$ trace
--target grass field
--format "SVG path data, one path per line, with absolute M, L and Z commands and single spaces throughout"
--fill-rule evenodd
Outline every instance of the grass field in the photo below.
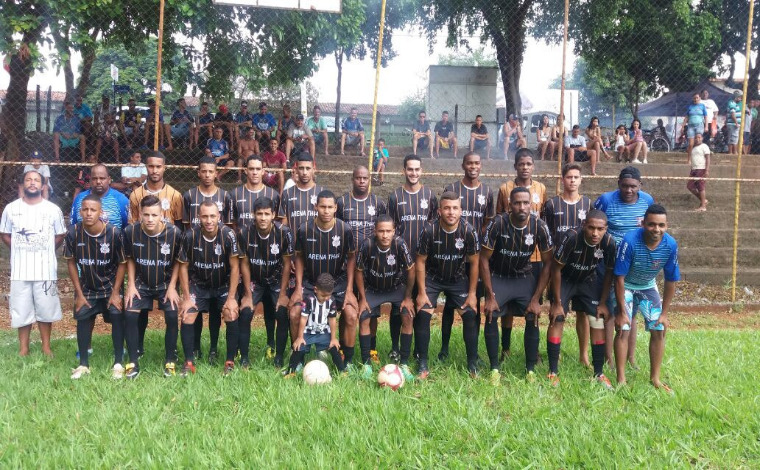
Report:
M 760 464 L 760 404 L 756 386 L 757 333 L 754 329 L 723 331 L 700 328 L 698 320 L 686 329 L 670 332 L 663 373 L 676 392 L 673 396 L 654 390 L 648 383 L 647 334 L 640 335 L 638 359 L 642 369 L 629 375 L 629 386 L 612 392 L 601 389 L 578 363 L 575 336 L 569 332 L 563 345 L 560 388 L 554 389 L 542 378 L 531 384 L 523 380 L 522 334 L 513 334 L 516 353 L 503 366 L 504 380 L 499 388 L 490 386 L 486 377 L 471 381 L 462 367 L 464 356 L 460 331 L 455 331 L 450 364 L 433 363 L 431 379 L 393 392 L 353 378 L 336 380 L 328 386 L 308 387 L 299 379 L 285 381 L 262 358 L 247 372 L 239 370 L 224 379 L 220 368 L 200 365 L 195 377 L 164 379 L 160 372 L 163 353 L 162 333 L 149 331 L 142 375 L 134 382 L 110 380 L 110 336 L 97 336 L 94 341 L 93 374 L 75 382 L 69 379 L 76 346 L 71 338 L 54 341 L 55 360 L 44 359 L 35 344 L 30 358 L 18 358 L 14 333 L 0 330 L 0 443 L 0 468 L 273 468 L 433 468 L 534 467 L 538 468 L 671 467 L 759 468 Z M 264 332 L 258 328 L 253 335 L 253 351 L 263 352 Z M 385 328 L 380 336 L 380 353 L 388 352 L 388 336 Z M 433 332 L 432 352 L 438 352 L 438 328 Z M 546 361 L 538 370 L 540 378 L 546 374 Z

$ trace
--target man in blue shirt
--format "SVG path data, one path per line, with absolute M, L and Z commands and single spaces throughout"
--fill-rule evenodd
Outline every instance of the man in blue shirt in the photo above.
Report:
M 254 114 L 252 120 L 253 125 L 256 129 L 256 137 L 259 142 L 259 145 L 263 148 L 268 148 L 268 141 L 273 138 L 277 128 L 277 121 L 271 113 L 268 113 L 268 108 L 266 102 L 261 102 L 259 105 L 259 113 Z
M 74 105 L 70 99 L 66 99 L 64 103 L 64 113 L 58 116 L 55 121 L 54 126 L 53 142 L 55 159 L 56 163 L 60 161 L 61 149 L 64 153 L 68 153 L 67 149 L 75 149 L 78 145 L 81 156 L 81 161 L 85 162 L 85 139 L 82 133 L 81 122 L 79 118 L 74 114 Z
M 343 121 L 342 125 L 341 148 L 341 155 L 345 155 L 344 149 L 347 143 L 350 146 L 356 145 L 361 151 L 361 156 L 365 156 L 364 146 L 365 144 L 365 138 L 364 129 L 361 122 L 357 117 L 358 113 L 357 108 L 353 107 L 350 112 L 350 116 Z
M 179 98 L 176 102 L 178 108 L 173 113 L 170 120 L 171 130 L 171 139 L 189 140 L 191 133 L 191 129 L 193 125 L 194 121 L 188 110 L 186 108 L 186 103 L 184 98 Z
M 223 139 L 223 129 L 220 125 L 214 128 L 214 137 L 208 140 L 205 150 L 206 155 L 214 158 L 220 171 L 216 179 L 220 181 L 223 175 L 230 171 L 229 168 L 233 167 L 235 162 L 230 156 L 229 144 Z
M 246 135 L 247 130 L 253 126 L 253 114 L 249 112 L 248 107 L 248 102 L 244 100 L 240 102 L 240 109 L 238 113 L 234 116 L 234 121 L 237 126 L 237 131 L 234 135 L 235 139 L 238 144 L 242 137 Z
M 726 124 L 728 131 L 728 154 L 737 154 L 737 146 L 741 129 L 742 117 L 741 113 L 743 93 L 738 90 L 733 92 L 733 100 L 730 100 L 727 104 Z
M 646 211 L 642 228 L 631 231 L 624 236 L 617 252 L 614 271 L 615 279 L 615 299 L 617 308 L 615 320 L 616 334 L 614 341 L 618 384 L 626 384 L 625 367 L 625 359 L 628 354 L 628 338 L 633 318 L 640 311 L 645 321 L 646 330 L 650 332 L 650 381 L 657 388 L 661 388 L 671 393 L 671 388 L 660 380 L 660 370 L 664 354 L 666 329 L 669 325 L 667 313 L 671 302 L 675 294 L 675 285 L 680 279 L 677 244 L 674 238 L 667 233 L 667 215 L 664 207 L 654 203 Z M 664 271 L 664 295 L 661 299 L 655 283 L 656 277 L 660 271 Z
M 688 107 L 686 119 L 688 123 L 687 132 L 688 144 L 687 155 L 691 155 L 691 151 L 694 143 L 694 139 L 697 134 L 702 134 L 707 132 L 707 124 L 706 120 L 708 115 L 706 106 L 701 101 L 701 96 L 696 92 L 693 96 L 693 103 Z
M 86 196 L 92 193 L 98 196 L 101 200 L 102 211 L 101 212 L 101 219 L 104 223 L 107 222 L 120 229 L 125 228 L 128 224 L 128 214 L 129 200 L 119 191 L 110 188 L 111 179 L 106 168 L 103 164 L 96 164 L 91 168 L 90 175 L 90 189 L 79 193 L 72 204 L 70 219 L 71 225 L 81 222 L 81 217 L 80 213 L 82 202 Z

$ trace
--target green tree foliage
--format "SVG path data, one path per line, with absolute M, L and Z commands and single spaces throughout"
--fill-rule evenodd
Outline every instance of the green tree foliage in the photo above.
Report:
M 399 105 L 397 112 L 398 116 L 411 123 L 418 119 L 418 114 L 425 109 L 425 91 L 420 89 L 415 92 L 415 93 L 404 98 Z
M 438 65 L 463 66 L 497 67 L 498 65 L 495 55 L 489 52 L 483 47 L 479 47 L 471 50 L 461 49 L 438 56 Z

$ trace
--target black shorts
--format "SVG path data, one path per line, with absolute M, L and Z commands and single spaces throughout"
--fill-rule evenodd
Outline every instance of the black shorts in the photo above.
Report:
M 219 160 L 217 163 L 217 167 L 224 167 L 229 163 L 233 163 L 234 165 L 234 160 L 231 158 L 224 158 L 226 159 Z
M 576 312 L 582 312 L 592 316 L 596 316 L 598 306 L 602 291 L 602 284 L 596 281 L 596 277 L 592 277 L 580 282 L 570 282 L 562 280 L 560 289 L 563 309 L 566 314 L 570 311 L 570 303 L 572 300 L 572 310 Z M 550 299 L 554 296 L 550 293 Z
M 188 309 L 188 313 L 220 313 L 228 298 L 229 292 L 229 287 L 225 286 L 217 288 L 208 289 L 204 289 L 195 285 L 191 284 L 190 289 L 190 295 L 194 300 L 195 306 Z
M 332 294 L 335 301 L 337 310 L 342 310 L 347 288 L 347 277 L 335 278 L 335 286 Z M 302 298 L 309 294 L 315 294 L 314 286 L 307 280 L 303 279 Z
M 78 310 L 74 312 L 74 319 L 80 321 L 88 319 L 102 313 L 103 319 L 106 323 L 111 323 L 111 315 L 118 315 L 122 314 L 122 311 L 114 306 L 109 304 L 109 298 L 93 299 L 88 298 L 87 301 L 90 305 L 89 308 L 86 304 Z
M 535 290 L 537 281 L 533 276 L 522 278 L 508 278 L 499 276 L 491 273 L 492 288 L 499 308 L 497 312 L 492 312 L 492 316 L 498 318 L 505 315 L 507 306 L 511 306 L 510 313 L 514 316 L 525 316 L 525 311 Z
M 390 303 L 392 308 L 391 314 L 399 314 L 401 302 L 403 301 L 406 287 L 404 284 L 401 284 L 394 289 L 389 291 L 376 291 L 369 288 L 365 288 L 366 300 L 370 308 L 370 312 L 361 312 L 360 316 L 360 320 L 364 320 L 375 317 L 380 317 L 381 313 L 380 307 L 386 303 Z
M 577 162 L 585 162 L 589 160 L 589 157 L 587 151 L 580 151 L 576 150 L 574 153 L 574 161 Z
M 164 301 L 166 294 L 166 289 L 152 289 L 145 287 L 138 287 L 137 289 L 140 296 L 141 297 L 132 299 L 132 305 L 127 311 L 134 312 L 151 311 L 153 308 L 153 301 L 157 300 L 159 310 L 166 312 L 176 311 L 169 301 Z
M 452 282 L 444 282 L 435 280 L 431 278 L 426 278 L 426 294 L 428 298 L 433 304 L 427 308 L 434 308 L 439 295 L 443 292 L 449 302 L 453 303 L 454 308 L 460 309 L 464 303 L 469 293 L 469 282 L 466 277 Z M 425 306 L 418 306 L 419 309 L 425 308 Z
M 267 283 L 253 283 L 252 296 L 252 302 L 254 308 L 267 297 L 271 300 L 271 305 L 272 307 L 276 306 L 281 290 L 279 281 L 275 286 Z M 289 298 L 290 293 L 286 291 L 286 294 Z

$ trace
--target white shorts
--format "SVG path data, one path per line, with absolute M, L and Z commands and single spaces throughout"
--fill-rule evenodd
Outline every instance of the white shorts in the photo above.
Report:
M 62 320 L 62 314 L 56 281 L 11 281 L 9 302 L 12 328 L 19 328 L 30 325 L 36 321 L 49 323 Z

